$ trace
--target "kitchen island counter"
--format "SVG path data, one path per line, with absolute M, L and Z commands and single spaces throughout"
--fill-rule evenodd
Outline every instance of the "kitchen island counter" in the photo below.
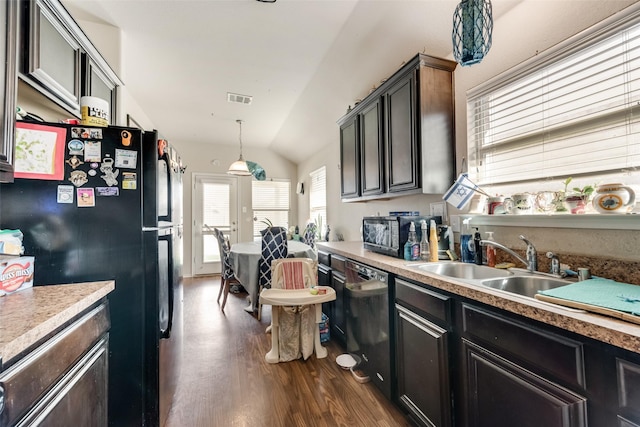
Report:
M 101 281 L 97 282 L 43 286 L 38 286 L 0 297 L 0 372 L 11 361 L 58 330 L 79 314 L 96 303 L 115 289 L 115 281 Z
M 640 325 L 593 313 L 575 310 L 498 290 L 472 284 L 409 267 L 409 265 L 422 263 L 426 261 L 417 261 L 411 262 L 383 255 L 364 249 L 361 242 L 316 242 L 319 249 L 340 255 L 415 281 L 479 302 L 498 308 L 550 325 L 640 354 Z

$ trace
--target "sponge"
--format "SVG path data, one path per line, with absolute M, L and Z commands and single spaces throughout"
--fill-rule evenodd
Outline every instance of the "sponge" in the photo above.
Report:
M 495 268 L 502 269 L 506 269 L 515 267 L 515 264 L 510 262 L 504 262 L 495 265 Z

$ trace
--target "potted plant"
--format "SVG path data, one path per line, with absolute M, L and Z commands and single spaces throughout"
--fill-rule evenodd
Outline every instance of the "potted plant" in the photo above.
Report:
M 563 203 L 566 210 L 570 211 L 573 214 L 584 214 L 588 202 L 595 189 L 593 185 L 588 185 L 581 187 L 574 187 L 571 192 L 567 191 L 569 184 L 573 178 L 569 177 L 564 181 L 565 187 Z

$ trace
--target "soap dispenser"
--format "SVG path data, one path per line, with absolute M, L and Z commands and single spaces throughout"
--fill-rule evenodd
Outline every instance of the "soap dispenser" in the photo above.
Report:
M 474 233 L 473 244 L 474 242 L 475 260 L 475 264 L 480 265 L 484 264 L 483 263 L 483 255 L 482 253 L 480 241 L 481 241 L 481 236 L 478 228 L 476 226 L 476 232 Z
M 487 265 L 490 267 L 495 267 L 496 263 L 496 247 L 490 244 L 486 244 L 486 257 Z M 493 236 L 493 232 L 486 232 L 487 237 L 486 241 L 494 241 Z

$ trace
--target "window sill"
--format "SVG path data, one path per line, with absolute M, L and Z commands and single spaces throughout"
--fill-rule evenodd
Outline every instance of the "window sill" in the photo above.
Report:
M 640 215 L 632 214 L 621 215 L 613 214 L 585 214 L 527 215 L 496 215 L 462 214 L 462 218 L 471 218 L 470 225 L 475 226 L 506 226 L 552 228 L 602 229 L 617 230 L 640 230 Z

